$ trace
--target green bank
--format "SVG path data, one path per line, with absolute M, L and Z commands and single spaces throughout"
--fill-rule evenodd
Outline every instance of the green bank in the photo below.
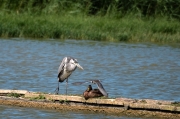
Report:
M 174 0 L 170 0 L 169 4 L 162 3 L 152 2 L 148 0 L 141 1 L 141 0 L 128 1 L 124 2 L 121 0 L 115 0 L 110 2 L 106 1 L 96 0 L 97 1 L 101 1 L 101 5 L 90 0 L 78 1 L 80 0 L 72 1 L 54 0 L 50 1 L 46 0 L 31 0 L 27 1 L 21 0 L 8 0 L 6 1 L 2 1 L 3 4 L 0 5 L 0 37 L 7 37 L 40 38 L 69 39 L 77 39 L 105 41 L 117 41 L 140 42 L 155 42 L 176 43 L 180 43 L 180 19 L 179 15 L 180 11 L 179 6 L 174 6 L 180 1 Z M 156 7 L 159 5 L 155 10 L 154 4 Z M 165 9 L 165 7 L 169 7 Z

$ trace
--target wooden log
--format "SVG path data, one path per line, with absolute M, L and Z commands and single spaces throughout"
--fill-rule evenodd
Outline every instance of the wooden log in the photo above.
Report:
M 87 100 L 83 99 L 85 98 L 81 96 L 65 95 L 59 95 L 49 94 L 38 92 L 30 92 L 26 90 L 6 90 L 0 89 L 0 95 L 2 95 L 10 93 L 15 93 L 23 95 L 23 98 L 27 99 L 27 98 L 32 100 L 33 99 L 39 100 L 42 99 L 50 101 L 56 101 L 63 102 L 61 101 L 72 103 L 80 103 L 88 105 L 92 105 L 106 107 L 117 107 L 117 108 L 121 107 L 125 107 L 125 109 L 140 110 L 145 110 L 158 111 L 171 112 L 176 113 L 180 113 L 180 102 L 167 101 L 163 100 L 142 99 L 138 99 L 120 98 L 111 99 L 107 98 L 106 99 L 102 98 L 91 98 Z
M 0 96 L 0 105 L 9 105 L 13 106 L 28 107 L 39 108 L 48 109 L 69 111 L 70 110 L 79 111 L 83 111 L 95 113 L 103 113 L 106 115 L 111 114 L 109 115 L 121 116 L 119 117 L 125 116 L 138 117 L 143 118 L 141 117 L 150 118 L 159 118 L 174 119 L 178 119 L 180 118 L 180 114 L 176 113 L 168 113 L 156 111 L 132 110 L 126 110 L 118 108 L 112 108 L 97 106 L 79 105 L 74 105 L 67 103 L 68 104 L 63 104 L 55 102 L 49 101 L 41 101 L 25 99 L 14 98 L 2 96 Z

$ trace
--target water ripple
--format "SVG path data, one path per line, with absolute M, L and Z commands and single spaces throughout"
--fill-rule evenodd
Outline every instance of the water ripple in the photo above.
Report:
M 57 70 L 61 61 L 64 56 L 72 56 L 78 59 L 79 63 L 84 67 L 84 71 L 79 70 L 79 69 L 74 72 L 69 79 L 69 83 L 68 94 L 82 94 L 88 85 L 76 86 L 70 84 L 76 81 L 83 81 L 95 79 L 100 79 L 110 96 L 111 97 L 145 98 L 171 100 L 180 101 L 179 93 L 180 87 L 180 48 L 165 45 L 147 44 L 149 43 L 139 44 L 116 43 L 89 41 L 65 40 L 66 41 L 49 40 L 44 41 L 36 40 L 10 40 L 0 39 L 0 70 L 1 68 L 0 77 L 0 88 L 9 89 L 22 89 L 26 90 L 48 92 L 53 93 L 57 85 Z M 65 93 L 65 83 L 60 83 L 60 93 Z M 96 89 L 96 84 L 92 86 Z

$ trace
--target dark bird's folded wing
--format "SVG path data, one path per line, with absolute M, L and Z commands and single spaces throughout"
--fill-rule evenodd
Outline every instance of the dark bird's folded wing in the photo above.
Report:
M 108 95 L 103 86 L 98 79 L 98 82 L 97 80 L 93 81 L 97 84 L 98 88 L 103 95 L 107 97 Z

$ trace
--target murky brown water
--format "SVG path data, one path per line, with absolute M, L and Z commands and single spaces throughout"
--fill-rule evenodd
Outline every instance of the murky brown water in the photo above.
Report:
M 70 76 L 69 81 L 68 94 L 82 94 L 83 92 L 89 84 L 87 84 L 80 86 L 74 86 L 70 84 L 77 81 L 85 81 L 93 79 L 100 79 L 109 94 L 109 97 L 114 97 L 141 98 L 145 98 L 167 100 L 180 101 L 180 45 L 173 46 L 171 45 L 160 45 L 147 43 L 141 44 L 116 43 L 88 41 L 68 40 L 63 41 L 51 40 L 31 40 L 9 39 L 8 40 L 0 39 L 0 89 L 22 89 L 32 91 L 37 91 L 53 93 L 57 85 L 57 70 L 61 61 L 64 56 L 72 56 L 78 60 L 82 67 L 83 65 L 84 71 L 78 69 Z M 60 93 L 65 93 L 65 88 L 66 82 L 60 84 Z M 4 106 L 5 113 L 8 113 L 8 109 L 12 111 L 16 110 L 16 108 L 6 108 Z M 46 111 L 35 110 L 46 115 Z M 57 116 L 58 113 L 55 112 L 52 114 Z M 92 86 L 96 89 L 96 84 Z M 22 115 L 21 111 L 19 111 L 19 115 Z M 86 114 L 82 114 L 85 118 Z M 100 114 L 95 114 L 95 117 Z M 28 113 L 29 109 L 26 110 Z M 102 116 L 103 118 L 107 116 Z

